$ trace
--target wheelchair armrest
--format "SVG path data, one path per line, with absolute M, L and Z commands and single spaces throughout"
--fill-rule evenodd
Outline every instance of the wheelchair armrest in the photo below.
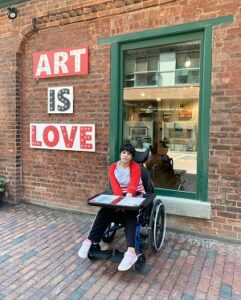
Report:
M 151 204 L 154 200 L 156 196 L 156 194 L 154 193 L 150 194 L 144 194 L 144 198 L 148 198 L 147 199 L 143 204 L 143 207 L 146 207 Z

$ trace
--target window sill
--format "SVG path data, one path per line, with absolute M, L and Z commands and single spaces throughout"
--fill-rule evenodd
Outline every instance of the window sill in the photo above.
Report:
M 171 197 L 161 196 L 159 196 L 155 197 L 161 199 L 164 204 L 166 211 L 167 214 L 177 215 L 182 216 L 198 218 L 205 219 L 211 219 L 212 213 L 211 204 L 207 202 L 204 202 L 196 200 L 192 200 L 188 199 Z

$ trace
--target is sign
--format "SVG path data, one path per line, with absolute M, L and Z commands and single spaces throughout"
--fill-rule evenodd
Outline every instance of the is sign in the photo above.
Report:
M 95 124 L 43 124 L 31 123 L 30 126 L 30 147 L 33 148 L 52 149 L 61 150 L 84 151 L 95 152 Z
M 55 77 L 77 75 L 88 74 L 88 46 L 84 46 L 77 48 L 69 48 L 60 50 L 56 50 L 44 52 L 38 52 L 33 54 L 33 77 L 37 79 L 40 78 Z
M 65 87 L 49 87 L 48 90 L 48 113 L 73 113 L 73 87 L 71 86 L 67 86 Z

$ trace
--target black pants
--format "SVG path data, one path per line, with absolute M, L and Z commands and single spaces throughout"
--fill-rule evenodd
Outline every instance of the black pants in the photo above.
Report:
M 137 211 L 126 210 L 107 208 L 102 207 L 98 212 L 94 221 L 88 237 L 91 241 L 96 242 L 100 242 L 100 241 L 103 236 L 105 231 L 110 223 L 113 222 L 124 225 L 126 234 L 127 247 L 135 247 L 135 237 L 137 222 Z

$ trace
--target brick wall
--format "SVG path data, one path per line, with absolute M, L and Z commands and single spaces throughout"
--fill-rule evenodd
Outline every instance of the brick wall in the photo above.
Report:
M 33 35 L 26 43 L 24 52 L 22 56 L 22 72 L 24 77 L 21 84 L 22 138 L 23 196 L 27 200 L 50 203 L 51 205 L 67 207 L 73 209 L 80 209 L 90 195 L 99 192 L 107 187 L 107 181 L 109 138 L 109 76 L 110 70 L 109 65 L 110 55 L 109 46 L 97 46 L 94 32 L 99 33 L 105 31 L 101 25 L 94 23 L 89 26 L 83 23 L 77 23 L 74 27 L 72 24 L 67 32 L 65 27 L 55 27 L 47 30 L 39 31 L 37 35 Z M 30 122 L 45 123 L 87 123 L 96 125 L 96 153 L 34 149 L 29 149 L 29 126 Z M 43 49 L 47 50 L 73 47 L 88 43 L 90 54 L 90 69 L 88 75 L 34 80 L 32 76 L 32 54 Z M 47 87 L 62 86 L 70 86 L 74 86 L 74 114 L 47 114 Z
M 0 9 L 0 139 L 0 173 L 7 176 L 11 182 L 9 194 L 15 200 L 23 199 L 38 203 L 77 210 L 91 210 L 85 203 L 86 198 L 107 186 L 109 139 L 109 106 L 110 52 L 109 46 L 99 46 L 96 41 L 102 37 L 179 24 L 227 15 L 234 15 L 234 23 L 215 27 L 213 39 L 213 61 L 209 178 L 209 199 L 213 207 L 213 217 L 211 221 L 171 216 L 167 219 L 169 226 L 239 239 L 241 238 L 241 202 L 240 198 L 241 186 L 241 138 L 241 112 L 240 105 L 241 99 L 240 78 L 241 72 L 240 47 L 241 22 L 240 1 L 226 0 L 171 0 L 73 1 L 50 1 L 33 1 L 16 5 L 19 11 L 19 17 L 14 21 L 10 21 L 5 14 L 6 9 Z M 34 149 L 29 148 L 29 122 L 58 123 L 96 123 L 96 153 L 91 153 Z M 37 82 L 32 78 L 32 54 L 37 51 L 74 47 L 83 44 L 88 44 L 90 48 L 90 74 L 86 76 L 44 79 Z M 47 87 L 73 84 L 75 97 L 73 115 L 47 115 Z

